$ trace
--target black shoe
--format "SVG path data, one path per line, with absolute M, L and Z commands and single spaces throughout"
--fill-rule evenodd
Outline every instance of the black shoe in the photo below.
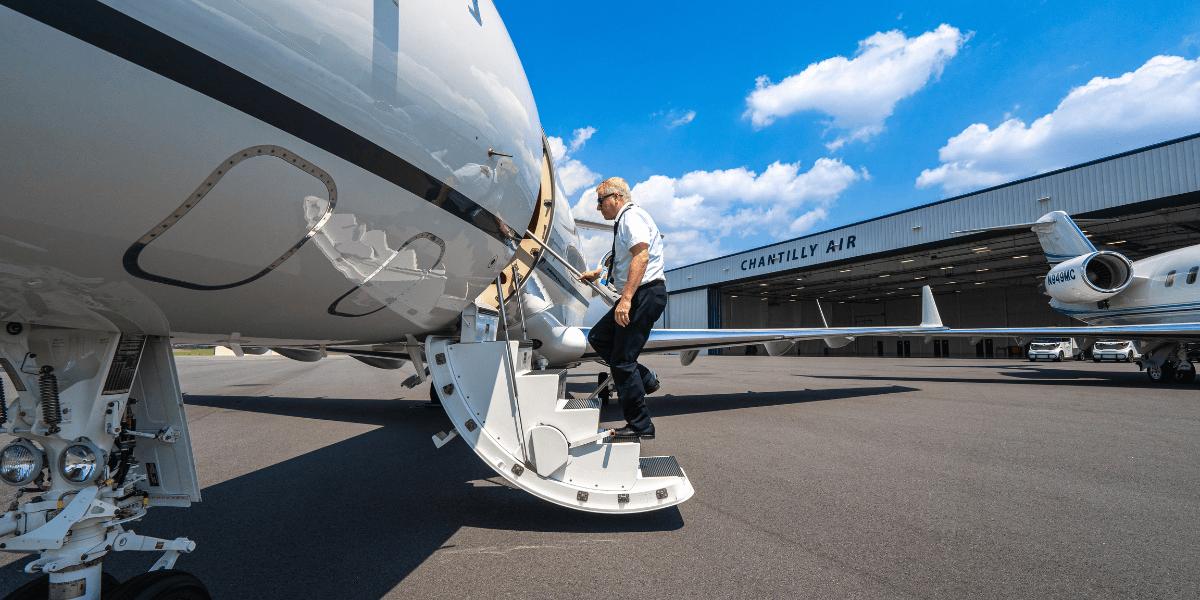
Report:
M 644 391 L 647 396 L 656 392 L 661 388 L 660 383 L 656 376 L 656 372 L 651 371 L 649 374 L 649 379 L 643 380 Z
M 645 432 L 639 433 L 627 426 L 614 430 L 612 436 L 614 438 L 628 438 L 651 439 L 655 439 L 655 430 L 652 428 Z

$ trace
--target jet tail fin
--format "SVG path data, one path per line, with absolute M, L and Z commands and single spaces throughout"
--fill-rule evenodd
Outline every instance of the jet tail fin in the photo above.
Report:
M 1053 211 L 1045 215 L 1036 222 L 958 231 L 951 233 L 966 233 L 1029 228 L 1037 234 L 1044 252 L 1052 267 L 1066 260 L 1097 251 L 1072 218 L 1063 211 Z M 1113 222 L 1108 219 L 1080 219 L 1081 223 L 1094 223 Z
M 921 327 L 944 327 L 930 287 L 926 285 L 922 289 L 922 318 Z

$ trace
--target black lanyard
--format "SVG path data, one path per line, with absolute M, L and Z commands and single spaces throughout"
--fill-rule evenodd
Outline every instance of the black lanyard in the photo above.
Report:
M 616 261 L 615 257 L 616 239 L 619 231 L 620 221 L 626 211 L 630 209 L 630 206 L 625 206 L 617 216 L 614 225 L 613 234 L 613 242 L 608 263 L 609 275 L 608 280 L 612 281 L 615 274 L 615 267 Z

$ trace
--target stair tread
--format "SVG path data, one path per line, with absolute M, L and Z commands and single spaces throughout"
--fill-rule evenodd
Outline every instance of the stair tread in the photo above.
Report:
M 570 400 L 569 400 L 563 408 L 566 409 L 600 409 L 600 402 L 594 399 L 580 398 L 575 398 Z
M 611 436 L 603 439 L 600 443 L 640 443 L 640 441 L 637 437 L 629 436 Z
M 674 456 L 659 456 L 655 457 L 641 457 L 639 463 L 639 468 L 642 477 L 684 477 L 685 475 Z

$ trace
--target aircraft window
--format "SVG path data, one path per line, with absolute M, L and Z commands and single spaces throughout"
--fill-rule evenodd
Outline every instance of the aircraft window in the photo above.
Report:
M 566 258 L 572 267 L 582 272 L 587 270 L 586 262 L 578 249 L 573 245 L 567 245 Z
M 1174 269 L 1167 274 L 1165 281 L 1165 287 L 1170 287 L 1173 285 L 1176 272 Z
M 1198 273 L 1200 273 L 1200 267 L 1194 265 L 1188 272 L 1186 283 L 1188 284 L 1192 284 L 1196 282 Z

